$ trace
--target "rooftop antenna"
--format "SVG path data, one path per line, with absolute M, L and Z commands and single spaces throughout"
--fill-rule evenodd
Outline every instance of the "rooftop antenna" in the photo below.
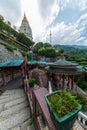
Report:
M 52 42 L 52 34 L 50 29 L 50 45 Z

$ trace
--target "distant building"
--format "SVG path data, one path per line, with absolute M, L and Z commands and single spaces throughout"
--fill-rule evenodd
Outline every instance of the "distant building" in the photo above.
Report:
M 0 19 L 4 19 L 5 18 L 1 15 L 0 14 Z
M 32 35 L 32 31 L 28 21 L 26 17 L 25 12 L 24 15 L 20 28 L 20 32 L 25 34 L 26 36 L 27 37 L 31 40 L 33 40 Z
M 9 21 L 7 21 L 7 23 L 10 27 L 11 26 L 11 22 Z

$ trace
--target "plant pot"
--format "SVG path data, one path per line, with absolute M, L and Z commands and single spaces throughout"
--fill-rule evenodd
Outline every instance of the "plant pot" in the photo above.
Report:
M 34 87 L 34 84 L 36 83 L 29 83 L 30 88 Z
M 59 116 L 58 115 L 51 106 L 50 101 L 49 103 L 48 97 L 54 94 L 58 93 L 58 91 L 57 91 L 55 92 L 54 92 L 45 96 L 45 98 L 47 105 L 48 106 L 51 118 L 55 126 L 56 130 L 71 130 L 76 119 L 78 111 L 80 111 L 82 107 L 79 103 L 78 107 L 73 110 L 69 113 L 61 117 Z

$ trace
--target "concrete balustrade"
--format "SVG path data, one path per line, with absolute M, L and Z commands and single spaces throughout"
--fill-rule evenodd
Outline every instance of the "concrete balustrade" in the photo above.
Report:
M 80 111 L 78 114 L 78 120 L 85 129 L 87 129 L 87 115 L 84 113 Z

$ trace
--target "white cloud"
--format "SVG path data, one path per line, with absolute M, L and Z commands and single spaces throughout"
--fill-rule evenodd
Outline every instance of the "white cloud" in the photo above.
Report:
M 41 40 L 40 37 L 45 33 L 46 29 L 46 27 L 50 25 L 57 16 L 59 11 L 59 7 L 57 1 L 58 0 L 43 0 L 45 1 L 39 0 L 33 0 L 28 3 L 30 4 L 27 4 L 28 0 L 21 0 L 22 2 L 22 15 L 25 10 L 25 12 L 27 17 L 33 32 L 34 41 L 35 40 Z
M 58 15 L 60 9 L 58 4 L 57 0 L 47 0 L 41 1 L 43 0 L 38 0 L 38 7 L 40 15 L 42 19 L 44 28 L 45 28 L 51 24 L 55 19 Z
M 21 23 L 24 13 L 25 12 L 30 25 L 32 29 L 34 41 L 50 42 L 50 36 L 49 34 L 51 29 L 52 33 L 52 41 L 53 45 L 54 43 L 59 44 L 59 43 L 64 44 L 79 44 L 77 43 L 83 41 L 86 39 L 84 35 L 85 34 L 81 35 L 85 29 L 87 25 L 87 15 L 86 11 L 87 7 L 87 0 L 47 0 L 41 1 L 43 0 L 18 0 L 20 1 L 14 0 L 16 1 L 10 0 L 3 0 L 0 4 L 0 12 L 5 18 L 5 19 L 10 21 L 17 26 L 20 27 Z M 75 22 L 69 21 L 69 20 L 72 15 L 74 17 L 71 19 Z M 71 11 L 67 14 L 70 14 L 69 18 L 67 15 L 66 15 L 68 11 Z M 79 15 L 79 19 L 77 20 L 73 20 L 73 18 L 78 18 Z M 58 19 L 58 17 L 61 13 L 62 14 L 59 18 L 61 19 Z M 52 22 L 57 21 L 54 23 L 58 23 L 56 25 Z M 83 15 L 82 12 L 84 11 L 85 11 Z M 77 11 L 75 15 L 75 13 L 76 9 Z M 81 12 L 82 15 L 80 15 Z M 63 10 L 63 15 L 62 13 Z
M 3 16 L 6 21 L 10 21 L 13 25 L 14 24 L 19 21 L 21 14 L 21 1 L 19 0 L 20 1 L 16 0 L 15 1 L 11 0 L 7 0 L 9 1 L 6 0 L 2 0 L 0 3 L 0 14 L 3 15 Z
M 65 7 L 66 7 L 70 0 L 58 0 L 59 5 L 62 11 Z
M 60 6 L 61 10 L 62 10 L 67 7 L 68 7 L 75 9 L 79 9 L 76 11 L 81 10 L 82 11 L 86 9 L 87 9 L 87 0 L 58 0 L 58 2 Z
M 80 8 L 80 10 L 84 10 L 87 9 L 87 0 L 80 0 L 80 3 L 78 0 L 78 5 Z
M 78 26 L 83 27 L 81 26 L 85 27 L 83 26 L 87 25 L 87 13 L 86 13 L 82 15 L 81 15 L 79 19 L 78 19 L 76 23 L 77 25 Z
M 55 27 L 51 29 L 52 31 L 52 44 L 63 44 L 68 45 L 75 44 L 77 42 L 77 38 L 79 41 L 83 39 L 83 37 L 81 37 L 81 32 L 82 32 L 84 28 L 78 29 L 77 30 L 76 25 L 70 25 L 72 24 L 68 25 L 67 25 L 63 22 L 59 23 L 55 26 Z M 49 42 L 49 38 L 48 36 L 47 39 Z M 48 32 L 46 35 L 49 36 L 47 35 L 48 33 L 49 35 L 49 30 Z

